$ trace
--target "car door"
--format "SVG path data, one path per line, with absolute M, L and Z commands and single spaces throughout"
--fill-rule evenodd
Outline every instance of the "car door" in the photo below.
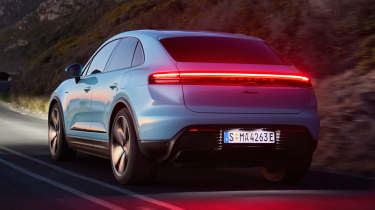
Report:
M 91 138 L 91 133 L 96 131 L 94 127 L 93 129 L 92 122 L 94 117 L 91 108 L 91 99 L 94 86 L 98 83 L 97 79 L 94 75 L 102 73 L 113 50 L 117 46 L 118 41 L 116 40 L 105 45 L 98 50 L 85 69 L 79 81 L 75 85 L 73 89 L 71 94 L 74 96 L 75 100 L 71 100 L 72 107 L 76 107 L 76 110 L 71 112 L 71 118 L 70 125 L 68 125 L 70 131 L 69 132 L 71 135 L 76 136 Z
M 89 127 L 88 123 L 89 121 L 89 116 L 88 112 L 90 103 L 90 93 L 88 83 L 90 83 L 89 80 L 82 78 L 81 80 L 77 81 L 72 80 L 69 90 L 66 90 L 65 93 L 66 98 L 65 100 L 67 105 L 65 113 L 65 124 L 66 132 L 68 136 L 82 136 L 82 132 L 84 127 Z
M 94 116 L 92 124 L 99 133 L 98 136 L 103 139 L 108 139 L 108 135 L 109 127 L 108 123 L 110 118 L 111 113 L 111 109 L 114 99 L 121 89 L 125 87 L 129 78 L 129 73 L 131 69 L 132 62 L 135 50 L 137 46 L 138 40 L 132 37 L 122 38 L 114 50 L 103 74 L 98 74 L 93 76 L 96 78 L 97 82 L 92 93 L 91 101 L 91 109 L 94 113 L 93 116 Z

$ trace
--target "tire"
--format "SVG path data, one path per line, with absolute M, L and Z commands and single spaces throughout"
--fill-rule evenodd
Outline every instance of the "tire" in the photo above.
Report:
M 266 164 L 262 169 L 263 176 L 267 181 L 275 183 L 284 183 L 293 184 L 298 182 L 304 178 L 309 171 L 312 159 L 312 153 L 311 155 L 307 155 L 303 157 L 297 157 L 288 159 L 288 161 L 275 161 L 271 163 Z
M 54 104 L 50 110 L 48 118 L 48 141 L 50 150 L 50 154 L 51 158 L 57 161 L 68 160 L 73 160 L 75 157 L 76 152 L 70 148 L 69 147 L 66 141 L 63 120 L 61 111 L 58 105 L 59 104 Z
M 112 169 L 114 175 L 117 181 L 122 184 L 130 184 L 141 183 L 147 180 L 152 174 L 153 168 L 151 162 L 146 159 L 141 153 L 138 147 L 137 140 L 131 116 L 127 110 L 123 107 L 116 115 L 111 126 L 110 143 L 110 157 Z

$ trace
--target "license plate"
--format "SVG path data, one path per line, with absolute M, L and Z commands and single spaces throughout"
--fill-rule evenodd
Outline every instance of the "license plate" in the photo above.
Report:
M 234 130 L 230 130 L 224 131 L 224 143 L 241 143 L 262 144 L 270 144 L 275 143 L 276 139 L 276 132 L 272 131 L 268 131 L 261 129 L 248 130 L 232 129 Z

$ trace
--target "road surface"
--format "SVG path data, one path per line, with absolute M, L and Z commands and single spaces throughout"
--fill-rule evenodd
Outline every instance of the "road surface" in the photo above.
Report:
M 11 111 L 0 103 L 0 209 L 156 209 L 288 209 L 356 209 L 375 209 L 375 200 L 374 181 L 342 175 L 313 171 L 300 183 L 296 185 L 276 185 L 265 182 L 256 169 L 182 169 L 163 168 L 155 181 L 139 186 L 120 186 L 114 180 L 108 160 L 82 155 L 72 162 L 54 162 L 49 157 L 46 121 L 27 116 Z

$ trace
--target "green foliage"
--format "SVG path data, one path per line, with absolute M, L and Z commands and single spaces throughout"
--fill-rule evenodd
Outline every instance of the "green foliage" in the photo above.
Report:
M 49 98 L 47 97 L 42 97 L 28 96 L 18 95 L 14 96 L 13 94 L 12 99 L 12 103 L 14 103 L 18 106 L 22 107 L 35 112 L 46 113 L 48 112 L 49 100 Z
M 358 65 L 359 68 L 365 70 L 371 70 L 375 69 L 375 34 L 365 38 L 360 42 L 358 50 L 356 54 L 359 60 Z
M 9 93 L 0 93 L 0 100 L 5 102 L 10 103 L 12 101 L 11 96 Z

